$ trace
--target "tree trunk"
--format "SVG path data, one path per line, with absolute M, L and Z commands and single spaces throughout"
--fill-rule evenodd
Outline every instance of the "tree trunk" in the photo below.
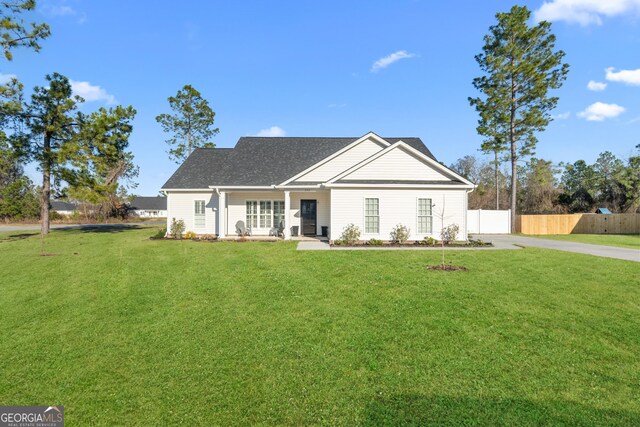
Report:
M 499 156 L 498 157 L 498 152 L 497 150 L 493 153 L 495 153 L 495 178 L 496 198 L 496 210 L 500 210 L 499 201 L 499 164 L 498 160 Z
M 517 232 L 516 228 L 517 224 L 516 210 L 517 180 L 517 142 L 515 132 L 515 128 L 516 110 L 517 106 L 515 84 L 512 76 L 511 89 L 510 123 L 510 128 L 509 132 L 510 136 L 510 143 L 511 165 L 512 170 L 511 177 L 511 198 L 510 202 L 511 216 L 511 232 L 516 233 Z
M 50 133 L 45 132 L 43 146 L 43 160 L 42 165 L 43 181 L 41 199 L 42 204 L 41 211 L 41 235 L 48 235 L 50 228 L 49 208 L 50 204 L 50 190 L 51 184 L 50 180 L 51 166 L 51 155 L 50 150 L 51 137 Z

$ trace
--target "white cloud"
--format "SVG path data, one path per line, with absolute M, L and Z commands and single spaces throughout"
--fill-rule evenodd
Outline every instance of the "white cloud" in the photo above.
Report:
M 256 136 L 267 137 L 282 137 L 286 136 L 286 132 L 281 128 L 277 126 L 272 126 L 272 127 L 265 129 L 259 131 L 256 135 Z
M 599 102 L 597 102 L 587 107 L 583 112 L 578 113 L 578 117 L 584 118 L 589 121 L 602 121 L 609 118 L 613 118 L 618 116 L 624 112 L 625 108 L 616 104 L 610 104 Z
M 544 2 L 542 6 L 534 12 L 534 18 L 537 23 L 543 20 L 550 21 L 565 21 L 571 23 L 577 23 L 583 26 L 587 26 L 591 24 L 602 25 L 602 17 L 611 17 L 630 13 L 640 13 L 640 0 L 550 0 Z
M 640 86 L 640 68 L 633 70 L 621 70 L 616 72 L 614 67 L 610 67 L 605 70 L 606 72 L 606 78 L 608 81 L 621 82 L 629 85 L 633 85 Z
M 571 114 L 570 112 L 566 112 L 564 113 L 560 113 L 554 116 L 553 118 L 557 120 L 564 120 L 569 118 Z
M 328 108 L 343 108 L 347 106 L 347 104 L 345 103 L 333 103 L 328 105 Z
M 110 105 L 118 103 L 115 97 L 107 92 L 105 89 L 97 85 L 93 85 L 86 81 L 78 81 L 70 80 L 71 85 L 73 93 L 84 98 L 86 102 L 99 101 L 103 101 Z
M 16 78 L 17 78 L 17 75 L 13 74 L 4 74 L 0 73 L 0 84 L 7 84 L 11 79 Z
M 49 4 L 44 6 L 44 12 L 52 16 L 73 16 L 77 14 L 76 10 L 71 7 L 67 5 L 53 5 Z
M 43 5 L 42 10 L 44 14 L 50 17 L 73 17 L 77 18 L 77 22 L 80 24 L 86 23 L 87 19 L 86 13 L 78 11 L 72 7 L 66 4 L 55 4 L 49 3 Z
M 372 66 L 370 71 L 375 73 L 381 69 L 385 68 L 394 63 L 402 59 L 405 59 L 415 57 L 415 54 L 408 52 L 404 50 L 400 50 L 389 55 L 385 57 L 381 58 L 374 62 Z
M 592 80 L 588 82 L 587 87 L 589 90 L 594 91 L 602 91 L 606 89 L 607 85 L 607 83 L 601 82 L 597 82 Z

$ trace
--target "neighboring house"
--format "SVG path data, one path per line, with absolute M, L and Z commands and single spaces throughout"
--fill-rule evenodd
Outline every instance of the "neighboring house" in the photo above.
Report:
M 53 200 L 50 204 L 52 210 L 63 216 L 69 216 L 73 214 L 77 210 L 77 206 L 75 203 Z
M 137 216 L 144 217 L 159 217 L 163 218 L 167 217 L 167 198 L 158 196 L 159 197 L 136 197 L 131 201 L 130 207 Z
M 281 137 L 242 137 L 234 148 L 201 148 L 194 151 L 164 185 L 162 189 L 167 195 L 167 224 L 169 228 L 173 218 L 184 220 L 186 229 L 197 234 L 217 234 L 220 238 L 237 236 L 235 223 L 242 221 L 251 228 L 253 235 L 269 235 L 282 221 L 286 240 L 296 232 L 308 236 L 320 235 L 326 226 L 331 240 L 339 239 L 344 227 L 352 223 L 360 228 L 362 241 L 374 238 L 388 241 L 393 227 L 400 223 L 410 228 L 410 241 L 430 236 L 439 238 L 444 212 L 444 225 L 457 224 L 460 228 L 459 239 L 467 239 L 466 218 L 468 195 L 474 188 L 474 184 L 439 163 L 419 138 L 382 138 L 371 132 L 359 138 Z

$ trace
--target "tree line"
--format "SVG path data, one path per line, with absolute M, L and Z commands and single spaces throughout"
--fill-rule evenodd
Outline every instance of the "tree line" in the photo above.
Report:
M 593 212 L 598 208 L 605 207 L 616 213 L 627 213 L 640 212 L 640 143 L 635 152 L 625 159 L 621 159 L 608 151 L 602 152 L 592 165 L 583 160 L 578 160 L 572 163 L 563 163 L 555 164 L 551 161 L 533 157 L 517 168 L 517 214 L 528 214 L 578 213 Z M 469 194 L 469 209 L 510 209 L 511 177 L 508 169 L 502 170 L 498 169 L 498 179 L 496 180 L 494 162 L 487 161 L 477 156 L 466 155 L 449 166 L 449 167 L 478 185 L 475 191 Z

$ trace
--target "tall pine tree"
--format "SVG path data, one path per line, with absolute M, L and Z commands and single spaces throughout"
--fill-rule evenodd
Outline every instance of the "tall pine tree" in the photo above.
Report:
M 489 32 L 484 38 L 483 52 L 475 57 L 483 75 L 472 80 L 474 87 L 482 93 L 481 97 L 469 98 L 470 103 L 480 114 L 477 130 L 485 139 L 485 144 L 498 145 L 491 147 L 491 152 L 502 147 L 508 151 L 512 170 L 510 204 L 512 212 L 512 232 L 516 229 L 517 177 L 517 162 L 523 157 L 534 153 L 537 142 L 536 133 L 543 131 L 552 119 L 550 112 L 556 105 L 559 98 L 549 96 L 549 90 L 560 88 L 568 71 L 568 64 L 562 62 L 565 52 L 555 49 L 555 37 L 551 32 L 551 23 L 543 21 L 533 26 L 527 25 L 531 12 L 525 6 L 513 6 L 509 12 L 496 14 L 497 24 L 490 27 Z
M 172 147 L 169 151 L 170 158 L 179 163 L 185 160 L 194 149 L 200 147 L 215 147 L 211 140 L 220 130 L 214 127 L 215 112 L 210 107 L 208 101 L 201 96 L 200 92 L 190 85 L 185 85 L 175 96 L 167 98 L 173 114 L 161 114 L 156 117 L 156 121 L 161 125 L 164 131 L 173 135 L 165 141 Z

